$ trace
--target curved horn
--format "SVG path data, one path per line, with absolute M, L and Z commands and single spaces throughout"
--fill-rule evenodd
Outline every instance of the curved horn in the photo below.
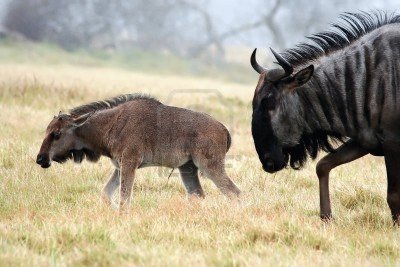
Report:
M 270 49 L 275 57 L 280 66 L 284 69 L 287 75 L 291 75 L 293 72 L 293 68 L 289 62 L 288 62 L 280 55 L 271 48 Z
M 263 72 L 264 72 L 268 69 L 266 69 L 257 63 L 256 58 L 256 53 L 257 49 L 256 47 L 252 53 L 250 61 L 252 66 L 254 70 L 260 74 Z

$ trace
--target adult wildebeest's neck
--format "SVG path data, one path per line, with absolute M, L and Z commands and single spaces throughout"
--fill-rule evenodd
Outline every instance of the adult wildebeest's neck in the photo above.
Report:
M 353 134 L 347 128 L 349 119 L 346 116 L 346 111 L 339 105 L 335 101 L 336 98 L 342 98 L 341 103 L 347 99 L 341 95 L 339 90 L 331 81 L 326 79 L 326 71 L 320 66 L 318 66 L 312 79 L 306 84 L 301 87 L 297 88 L 294 92 L 286 94 L 280 99 L 278 107 L 271 117 L 271 125 L 276 136 L 283 148 L 283 153 L 287 155 L 290 160 L 290 166 L 297 168 L 301 167 L 309 156 L 314 159 L 317 155 L 319 150 L 332 151 L 331 139 L 342 140 Z M 346 103 L 345 108 L 348 108 Z
M 382 26 L 366 34 L 353 42 L 348 46 L 305 63 L 305 65 L 313 64 L 315 68 L 314 74 L 310 81 L 295 91 L 295 96 L 285 96 L 289 98 L 299 98 L 295 112 L 301 111 L 306 123 L 305 132 L 312 132 L 321 131 L 331 134 L 359 139 L 369 147 L 375 146 L 373 132 L 381 127 L 382 114 L 390 112 L 384 109 L 395 109 L 399 81 L 400 63 L 398 59 L 400 55 L 400 23 L 395 23 Z M 300 69 L 305 66 L 299 65 L 295 68 Z
M 354 83 L 354 75 L 345 77 L 336 69 L 328 64 L 321 64 L 315 68 L 314 74 L 312 78 L 308 83 L 297 89 L 292 98 L 296 98 L 296 103 L 298 110 L 297 116 L 302 116 L 302 123 L 305 123 L 303 134 L 309 134 L 317 132 L 322 132 L 339 136 L 353 136 L 357 127 L 355 124 L 355 114 L 353 109 L 357 108 L 354 104 L 354 95 L 358 89 Z M 333 63 L 336 66 L 348 64 L 341 61 Z M 351 84 L 354 88 L 345 88 Z
M 277 138 L 284 148 L 284 153 L 290 155 L 291 166 L 301 166 L 309 154 L 314 159 L 320 149 L 331 151 L 330 138 L 342 140 L 351 138 L 364 149 L 380 153 L 381 147 L 381 142 L 378 137 L 383 127 L 388 127 L 388 122 L 396 113 L 397 107 L 396 102 L 399 98 L 400 70 L 400 46 L 400 16 L 387 22 L 390 24 L 373 27 L 364 35 L 355 39 L 346 46 L 334 48 L 321 55 L 299 63 L 294 60 L 294 73 L 311 64 L 315 67 L 312 78 L 305 84 L 283 95 L 280 100 L 278 106 L 271 116 L 272 127 Z M 389 127 L 397 129 L 395 124 L 390 124 Z
M 340 137 L 355 137 L 360 129 L 365 129 L 371 126 L 369 119 L 365 115 L 369 115 L 364 112 L 365 106 L 370 103 L 365 103 L 365 99 L 368 95 L 362 86 L 367 78 L 363 75 L 363 70 L 358 70 L 359 77 L 345 72 L 351 72 L 348 66 L 352 59 L 350 55 L 349 58 L 344 58 L 338 59 L 332 58 L 325 64 L 320 64 L 316 66 L 314 74 L 311 80 L 306 84 L 298 88 L 293 93 L 283 96 L 280 102 L 280 106 L 275 116 L 276 127 L 274 129 L 281 140 L 283 144 L 292 145 L 298 144 L 301 138 L 305 136 L 311 136 L 316 134 Z M 285 125 L 284 130 L 281 125 Z
M 364 36 L 360 40 L 341 50 L 306 63 L 315 65 L 315 71 L 309 82 L 294 91 L 283 96 L 276 112 L 272 118 L 273 128 L 278 138 L 285 147 L 305 146 L 308 142 L 313 147 L 312 151 L 329 147 L 328 137 L 351 138 L 358 142 L 362 147 L 368 150 L 375 150 L 380 148 L 380 143 L 377 137 L 383 123 L 384 114 L 392 114 L 396 109 L 396 102 L 398 91 L 400 63 L 398 59 L 400 55 L 400 47 L 396 46 L 400 39 L 400 28 L 398 24 L 384 26 Z

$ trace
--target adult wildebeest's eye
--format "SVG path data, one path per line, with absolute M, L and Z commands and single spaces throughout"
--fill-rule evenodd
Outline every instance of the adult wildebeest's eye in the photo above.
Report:
M 55 140 L 58 140 L 60 137 L 61 136 L 61 132 L 59 131 L 55 131 L 54 133 L 53 131 L 53 136 Z
M 266 97 L 262 99 L 261 104 L 264 109 L 270 110 L 275 108 L 275 106 L 276 102 L 273 94 L 272 93 L 268 93 Z

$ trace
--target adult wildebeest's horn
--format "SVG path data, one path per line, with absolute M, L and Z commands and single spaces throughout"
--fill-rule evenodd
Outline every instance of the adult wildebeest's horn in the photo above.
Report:
M 280 66 L 284 69 L 287 75 L 288 76 L 292 74 L 293 72 L 293 68 L 289 62 L 288 62 L 280 55 L 271 48 L 270 49 L 275 57 Z
M 260 74 L 263 72 L 264 72 L 268 69 L 266 69 L 257 63 L 256 58 L 256 54 L 257 48 L 255 48 L 251 56 L 251 60 L 250 61 L 252 66 L 254 70 Z

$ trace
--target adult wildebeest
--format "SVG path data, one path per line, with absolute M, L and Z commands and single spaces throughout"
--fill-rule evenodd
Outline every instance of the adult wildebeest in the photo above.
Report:
M 211 179 L 222 192 L 229 196 L 238 196 L 240 191 L 227 175 L 224 166 L 225 156 L 231 144 L 231 138 L 227 129 L 220 123 L 206 114 L 180 108 L 165 105 L 152 97 L 136 94 L 128 94 L 103 101 L 95 102 L 74 108 L 67 114 L 62 114 L 55 116 L 46 129 L 46 135 L 37 158 L 37 163 L 44 168 L 48 168 L 52 161 L 63 163 L 70 158 L 79 163 L 86 157 L 89 161 L 96 161 L 102 156 L 110 157 L 116 168 L 103 190 L 103 198 L 108 204 L 112 204 L 112 195 L 120 184 L 120 211 L 129 204 L 136 169 L 148 166 L 164 166 L 174 168 L 179 168 L 182 180 L 189 195 L 205 196 L 198 177 L 198 168 Z
M 329 173 L 333 168 L 361 157 L 369 153 L 378 156 L 384 156 L 387 170 L 388 185 L 387 192 L 387 200 L 394 221 L 400 224 L 400 78 L 400 16 L 377 12 L 372 14 L 364 13 L 346 13 L 341 16 L 345 22 L 333 25 L 334 29 L 308 37 L 315 43 L 309 44 L 302 44 L 281 54 L 272 51 L 281 69 L 265 69 L 256 62 L 256 49 L 251 56 L 251 65 L 260 75 L 253 99 L 252 132 L 256 149 L 264 170 L 270 173 L 277 172 L 289 164 L 294 169 L 300 169 L 309 155 L 314 160 L 319 150 L 331 152 L 317 163 L 316 171 L 319 179 L 320 199 L 320 214 L 322 219 L 328 219 L 332 216 L 329 194 Z M 332 139 L 344 142 L 339 148 L 334 149 L 331 144 Z

